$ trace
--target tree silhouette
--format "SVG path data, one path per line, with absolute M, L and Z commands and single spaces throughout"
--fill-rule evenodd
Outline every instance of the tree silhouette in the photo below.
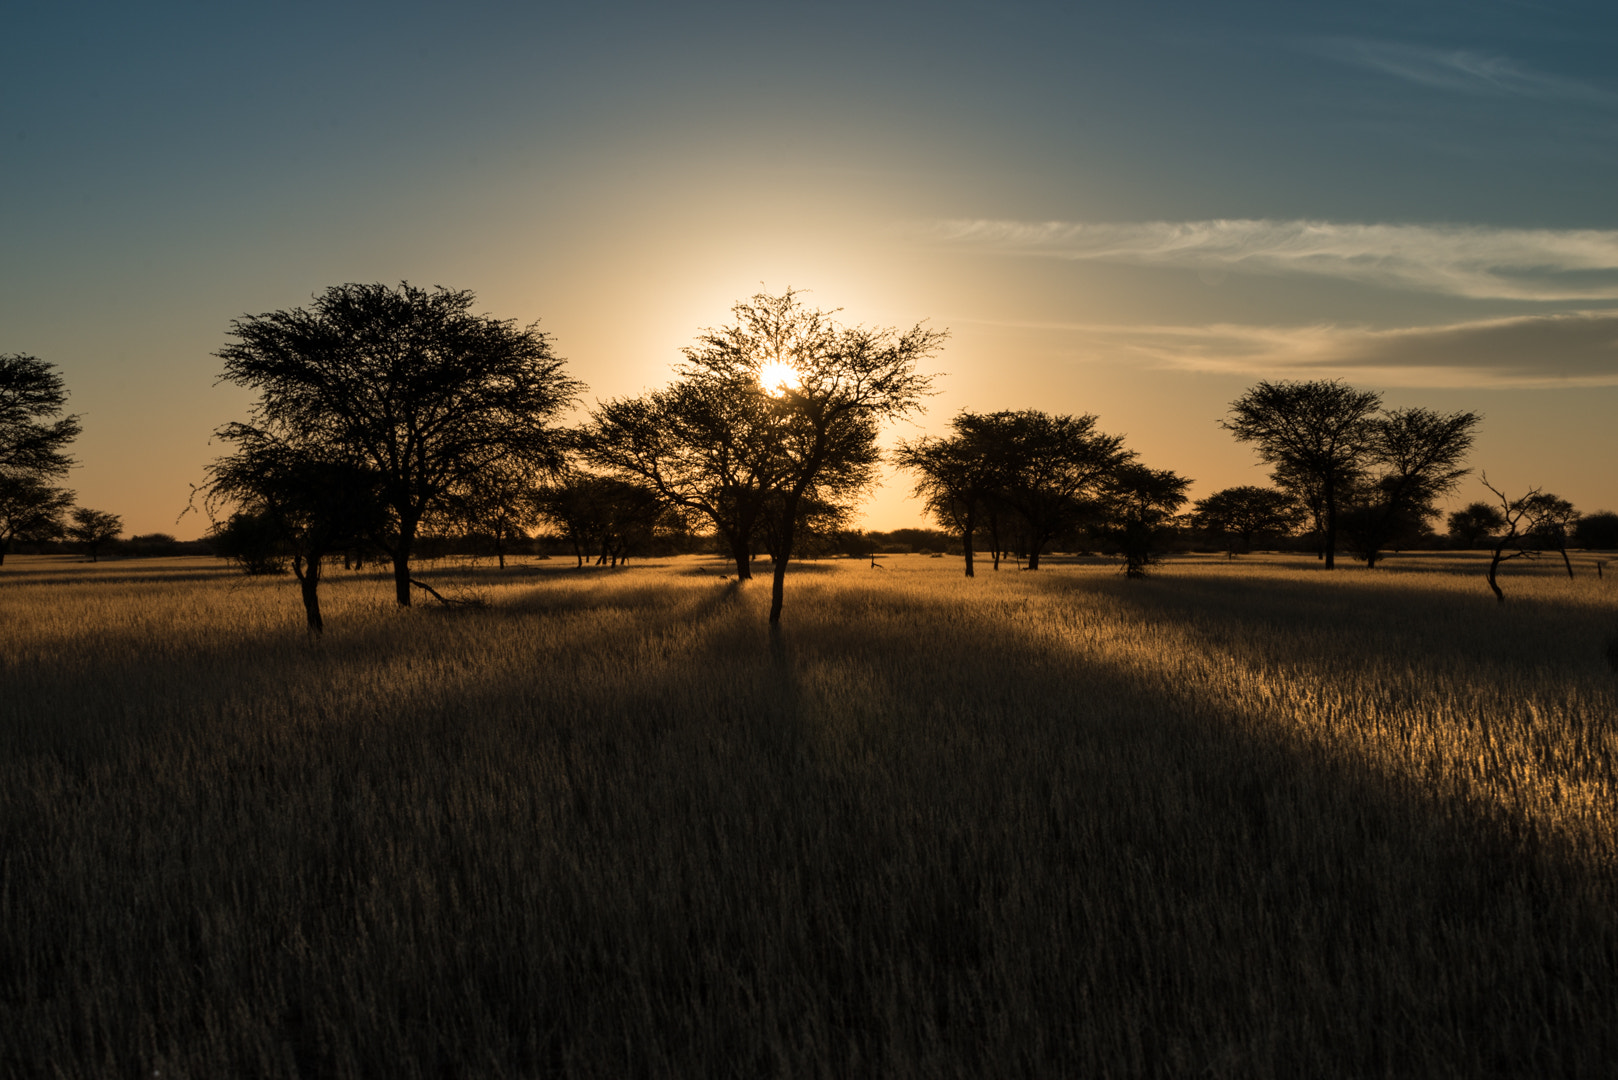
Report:
M 1561 556 L 1568 578 L 1574 578 L 1574 572 L 1567 550 L 1569 539 L 1581 516 L 1571 502 L 1549 493 L 1539 492 L 1531 497 L 1531 541 L 1542 550 L 1556 551 Z
M 235 446 L 234 452 L 211 463 L 203 490 L 210 514 L 223 505 L 240 509 L 231 521 L 241 520 L 243 511 L 255 527 L 263 528 L 290 552 L 293 571 L 299 584 L 309 632 L 319 636 L 324 628 L 318 593 L 325 558 L 360 542 L 385 524 L 387 512 L 380 475 L 357 455 L 316 439 L 289 440 L 247 424 L 231 424 L 220 430 L 219 437 Z
M 962 410 L 951 422 L 951 435 L 944 437 L 926 437 L 898 444 L 894 459 L 900 466 L 916 474 L 915 493 L 939 523 L 960 537 L 963 548 L 965 577 L 974 577 L 974 539 L 980 524 L 993 523 L 993 503 L 1006 483 L 1003 456 L 993 440 L 993 419 Z
M 121 518 L 117 515 L 82 507 L 73 510 L 66 531 L 68 539 L 83 544 L 92 562 L 97 562 L 100 549 L 121 534 L 123 528 Z
M 1469 470 L 1460 466 L 1472 444 L 1479 415 L 1468 412 L 1444 414 L 1420 407 L 1394 410 L 1366 422 L 1365 468 L 1373 474 L 1360 478 L 1350 489 L 1349 510 L 1343 522 L 1354 550 L 1373 569 L 1386 546 L 1421 533 L 1438 513 L 1434 500 L 1452 490 Z
M 754 536 L 788 465 L 777 447 L 777 426 L 769 398 L 760 392 L 756 379 L 734 377 L 687 365 L 672 386 L 631 399 L 617 399 L 598 405 L 576 444 L 584 460 L 628 480 L 643 483 L 679 512 L 709 521 L 730 550 L 739 580 L 750 580 Z
M 1262 460 L 1276 467 L 1275 480 L 1284 486 L 1295 488 L 1303 501 L 1317 500 L 1321 508 L 1323 549 L 1327 569 L 1334 568 L 1341 498 L 1361 475 L 1373 436 L 1369 422 L 1382 403 L 1375 392 L 1353 390 L 1339 381 L 1261 382 L 1230 405 L 1230 418 L 1221 424 L 1241 441 L 1254 443 Z
M 283 531 L 269 514 L 261 511 L 237 510 L 223 521 L 214 524 L 206 538 L 214 555 L 232 561 L 247 575 L 257 576 L 284 573 L 290 554 Z
M 1610 511 L 1598 511 L 1580 517 L 1575 528 L 1574 535 L 1577 546 L 1586 549 L 1609 549 L 1618 548 L 1618 514 Z
M 21 354 L 0 354 L 0 475 L 44 478 L 64 475 L 73 463 L 65 448 L 81 431 L 76 415 L 60 415 L 67 399 L 62 379 L 47 362 Z
M 560 445 L 552 422 L 575 398 L 582 385 L 564 375 L 549 338 L 534 327 L 472 313 L 473 293 L 438 288 L 428 291 L 402 283 L 397 289 L 379 284 L 344 284 L 317 295 L 310 306 L 234 320 L 230 331 L 235 339 L 216 354 L 225 361 L 223 379 L 259 392 L 250 425 L 286 445 L 323 446 L 320 458 L 347 461 L 375 475 L 388 516 L 373 538 L 392 558 L 397 604 L 411 603 L 410 554 L 423 521 L 441 510 L 456 489 L 475 488 L 480 477 L 501 466 L 542 472 L 560 467 Z
M 655 491 L 643 485 L 615 477 L 573 472 L 535 492 L 535 506 L 540 515 L 561 527 L 573 545 L 580 568 L 592 556 L 598 565 L 619 566 L 637 546 L 648 542 L 669 509 Z
M 1505 603 L 1505 596 L 1498 582 L 1498 573 L 1502 563 L 1518 558 L 1536 558 L 1547 546 L 1560 551 L 1570 578 L 1574 575 L 1566 551 L 1566 528 L 1577 516 L 1570 502 L 1535 486 L 1520 498 L 1512 499 L 1489 482 L 1485 473 L 1481 482 L 1498 500 L 1503 528 L 1495 540 L 1486 581 L 1500 604 Z
M 920 411 L 932 378 L 917 371 L 917 363 L 939 351 L 947 334 L 917 325 L 907 331 L 840 326 L 827 312 L 805 306 L 791 288 L 779 297 L 761 293 L 733 306 L 734 324 L 704 331 L 686 354 L 688 371 L 716 381 L 730 392 L 758 399 L 768 420 L 767 445 L 775 463 L 773 526 L 781 549 L 774 563 L 769 623 L 778 625 L 784 600 L 784 582 L 802 509 L 807 498 L 842 504 L 870 485 L 880 454 L 876 441 L 881 421 Z
M 1001 481 L 995 500 L 1013 511 L 1025 531 L 1029 570 L 1038 570 L 1042 550 L 1053 540 L 1084 525 L 1099 522 L 1107 485 L 1134 454 L 1124 448 L 1122 436 L 1100 433 L 1095 415 L 1055 415 L 1036 410 L 986 414 L 977 420 L 978 437 L 993 451 Z
M 1452 512 L 1447 519 L 1447 532 L 1454 542 L 1463 549 L 1472 549 L 1477 547 L 1505 525 L 1505 520 L 1499 508 L 1488 502 L 1472 502 L 1460 510 Z
M 792 554 L 798 557 L 823 549 L 840 534 L 849 529 L 853 521 L 856 505 L 852 500 L 834 501 L 823 497 L 817 492 L 812 492 L 800 500 L 792 532 Z M 781 524 L 784 519 L 783 496 L 778 493 L 767 502 L 758 527 L 758 541 L 773 563 L 783 557 L 788 541 L 781 531 Z
M 1242 485 L 1221 490 L 1197 502 L 1194 507 L 1193 518 L 1196 527 L 1214 534 L 1230 537 L 1243 553 L 1251 551 L 1254 537 L 1265 534 L 1286 535 L 1296 527 L 1300 514 L 1300 507 L 1292 496 L 1281 490 L 1250 485 Z
M 1192 481 L 1167 470 L 1154 470 L 1135 463 L 1125 463 L 1118 466 L 1106 482 L 1102 494 L 1102 510 L 1098 532 L 1115 540 L 1124 554 L 1126 577 L 1134 579 L 1145 578 L 1154 559 L 1156 541 L 1165 532 L 1186 499 L 1185 493 Z
M 35 541 L 56 539 L 66 534 L 63 516 L 73 504 L 72 492 L 49 485 L 36 475 L 0 470 L 0 566 L 10 550 L 13 541 Z
M 65 450 L 81 431 L 77 417 L 61 414 L 68 398 L 62 380 L 49 363 L 21 354 L 0 354 L 0 564 L 14 540 L 51 539 L 64 534 L 62 516 L 71 505 L 72 493 L 49 484 L 47 480 L 65 474 L 74 463 Z
M 505 569 L 507 551 L 514 540 L 527 538 L 529 530 L 541 516 L 535 479 L 532 474 L 505 464 L 497 464 L 474 478 L 474 482 L 457 485 L 445 499 L 443 517 L 470 536 L 485 536 L 492 542 L 499 568 Z

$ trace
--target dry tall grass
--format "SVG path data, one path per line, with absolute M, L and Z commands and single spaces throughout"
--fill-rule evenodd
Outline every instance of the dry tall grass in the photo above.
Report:
M 614 573 L 538 568 L 459 575 L 490 598 L 485 610 L 393 610 L 386 581 L 336 577 L 324 642 L 304 638 L 295 587 L 228 575 L 203 561 L 82 566 L 8 559 L 0 588 L 0 1065 L 14 1076 L 416 1076 L 1603 1075 L 1618 1062 L 1618 883 L 1614 809 L 1618 682 L 1602 653 L 1618 626 L 1618 583 L 1517 574 L 1500 608 L 1474 573 L 1345 570 L 1329 577 L 1303 562 L 1178 562 L 1144 583 L 1080 565 L 962 580 L 952 559 L 808 565 L 793 573 L 781 638 L 765 633 L 766 582 L 738 589 L 692 559 Z

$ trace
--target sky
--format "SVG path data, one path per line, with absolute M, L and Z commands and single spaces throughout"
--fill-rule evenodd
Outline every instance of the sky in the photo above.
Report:
M 1266 477 L 1254 454 L 1218 426 L 1231 401 L 1260 379 L 1342 378 L 1400 405 L 1484 414 L 1471 464 L 1510 493 L 1540 485 L 1591 511 L 1618 505 L 1618 9 L 1609 3 L 1104 3 L 37 4 L 11 0 L 0 20 L 0 349 L 56 364 L 84 425 L 69 483 L 83 504 L 122 515 L 129 533 L 201 534 L 207 521 L 181 512 L 219 446 L 211 431 L 247 412 L 247 392 L 217 381 L 232 319 L 301 305 L 333 283 L 402 281 L 474 290 L 480 310 L 546 329 L 591 402 L 660 387 L 700 328 L 723 324 L 738 299 L 793 286 L 849 323 L 949 330 L 927 414 L 889 429 L 889 440 L 940 432 L 960 408 L 1092 413 L 1151 464 L 1194 478 L 1193 497 Z M 888 529 L 922 522 L 903 475 L 892 475 L 864 506 L 866 527 Z M 1487 496 L 1474 474 L 1452 502 Z

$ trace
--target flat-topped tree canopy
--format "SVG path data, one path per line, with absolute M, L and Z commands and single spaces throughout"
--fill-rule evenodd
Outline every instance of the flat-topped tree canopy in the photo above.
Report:
M 535 474 L 556 470 L 562 463 L 561 437 L 554 423 L 584 387 L 565 375 L 549 334 L 474 311 L 475 295 L 470 290 L 422 289 L 403 281 L 397 288 L 379 284 L 343 284 L 316 295 L 309 306 L 245 317 L 231 322 L 232 341 L 216 354 L 226 363 L 222 378 L 261 393 L 251 412 L 252 425 L 279 439 L 332 446 L 376 473 L 388 515 L 387 527 L 373 538 L 393 557 L 397 603 L 410 604 L 409 558 L 420 523 L 442 510 L 449 496 L 513 468 Z
M 1379 393 L 1357 390 L 1336 379 L 1304 381 L 1261 381 L 1230 406 L 1229 418 L 1221 424 L 1240 441 L 1254 444 L 1262 461 L 1275 467 L 1276 481 L 1295 490 L 1301 502 L 1318 509 L 1324 542 L 1325 567 L 1335 567 L 1339 509 L 1348 488 L 1361 475 L 1372 439 L 1371 420 L 1382 405 Z

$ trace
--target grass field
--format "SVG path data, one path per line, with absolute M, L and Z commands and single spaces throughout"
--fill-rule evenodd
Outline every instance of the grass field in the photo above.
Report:
M 603 573 L 554 564 L 438 572 L 434 584 L 479 592 L 486 608 L 395 610 L 385 580 L 337 573 L 325 591 L 326 639 L 307 639 L 294 584 L 242 578 L 203 560 L 82 563 L 14 556 L 0 572 L 0 1065 L 5 1076 L 1167 1076 L 1610 1076 L 1618 1066 L 1618 680 L 1603 653 L 1618 631 L 1618 580 L 1513 566 L 1497 606 L 1474 560 L 1432 557 L 1323 574 L 1306 558 L 1184 559 L 1134 583 L 1109 566 L 1069 564 L 962 579 L 952 558 L 806 564 L 790 575 L 783 633 L 765 633 L 768 582 L 725 583 L 719 561 L 683 559 Z

